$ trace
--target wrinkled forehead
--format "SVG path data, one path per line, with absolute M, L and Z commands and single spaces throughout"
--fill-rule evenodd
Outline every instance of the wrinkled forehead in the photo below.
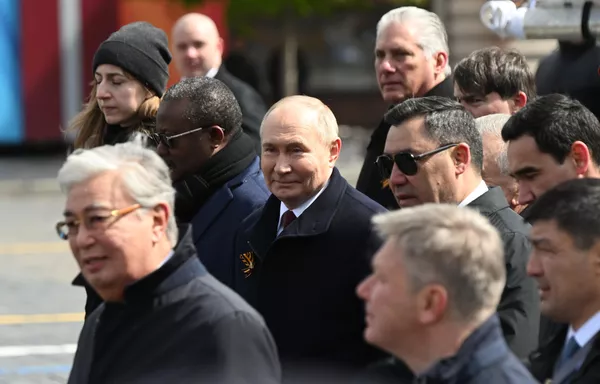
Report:
M 133 201 L 126 189 L 124 182 L 117 172 L 112 171 L 110 172 L 105 172 L 87 179 L 83 181 L 73 184 L 67 192 L 65 206 L 65 211 L 74 212 L 81 212 L 92 207 L 107 207 L 110 209 L 123 205 L 132 203 Z
M 385 149 L 384 152 L 391 154 L 402 151 L 417 152 L 429 150 L 435 148 L 439 143 L 428 135 L 424 125 L 424 119 L 421 117 L 417 117 L 405 121 L 397 125 L 391 126 L 386 139 Z
M 294 108 L 290 105 L 273 110 L 265 119 L 263 123 L 261 135 L 263 143 L 275 140 L 281 140 L 287 138 L 295 138 L 295 140 L 308 141 L 312 141 L 316 135 L 318 137 L 319 129 L 323 129 L 318 126 L 318 122 L 315 116 L 315 112 L 306 108 Z

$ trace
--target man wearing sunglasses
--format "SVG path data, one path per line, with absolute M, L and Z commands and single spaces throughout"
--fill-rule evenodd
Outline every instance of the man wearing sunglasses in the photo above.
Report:
M 157 145 L 157 151 L 169 167 L 177 194 L 175 213 L 178 222 L 192 223 L 194 244 L 202 261 L 210 272 L 223 283 L 230 284 L 232 266 L 233 238 L 237 225 L 254 210 L 263 205 L 269 194 L 259 164 L 259 160 L 253 141 L 242 129 L 242 115 L 240 107 L 233 94 L 225 84 L 216 79 L 208 77 L 195 77 L 185 79 L 168 89 L 163 98 L 157 114 L 157 132 L 153 137 Z
M 402 208 L 428 203 L 449 203 L 478 210 L 487 217 L 500 233 L 504 243 L 507 273 L 507 282 L 498 309 L 503 331 L 508 344 L 517 356 L 524 358 L 537 346 L 539 322 L 539 303 L 537 289 L 533 280 L 526 275 L 526 268 L 530 247 L 527 237 L 529 227 L 509 206 L 501 188 L 495 187 L 488 189 L 481 175 L 483 160 L 482 138 L 476 127 L 473 116 L 455 100 L 439 97 L 427 97 L 408 100 L 396 106 L 385 115 L 385 120 L 392 126 L 388 135 L 383 155 L 378 158 L 377 162 L 383 177 L 389 177 L 391 190 Z

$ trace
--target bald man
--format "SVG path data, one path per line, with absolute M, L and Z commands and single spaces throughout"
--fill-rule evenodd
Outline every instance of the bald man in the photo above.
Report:
M 263 100 L 256 90 L 228 72 L 222 64 L 222 59 L 224 48 L 224 43 L 213 20 L 205 15 L 197 13 L 190 13 L 183 16 L 174 24 L 171 36 L 173 60 L 178 70 L 184 78 L 189 77 L 205 76 L 212 77 L 221 81 L 231 89 L 241 108 L 243 117 L 242 128 L 249 136 L 253 138 L 256 146 L 256 151 L 260 154 L 260 138 L 259 131 L 261 121 L 265 114 L 266 108 Z
M 239 264 L 234 271 L 234 288 L 263 315 L 276 341 L 286 374 L 294 376 L 301 371 L 314 373 L 320 369 L 359 369 L 381 356 L 380 352 L 366 343 L 362 336 L 365 324 L 363 306 L 353 289 L 370 271 L 370 258 L 382 242 L 372 230 L 370 220 L 373 215 L 385 209 L 349 185 L 335 166 L 341 147 L 337 121 L 330 109 L 317 99 L 306 96 L 292 96 L 281 100 L 268 111 L 261 128 L 262 150 L 261 167 L 271 195 L 263 208 L 253 213 L 242 224 L 237 234 L 235 258 Z M 303 376 L 304 382 L 315 382 Z

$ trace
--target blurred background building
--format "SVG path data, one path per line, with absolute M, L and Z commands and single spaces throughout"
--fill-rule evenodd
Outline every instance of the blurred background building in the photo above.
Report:
M 0 56 L 4 58 L 0 63 L 0 147 L 64 143 L 64 135 L 61 129 L 78 111 L 90 91 L 92 57 L 98 45 L 120 26 L 133 21 L 146 20 L 163 29 L 169 34 L 174 21 L 188 10 L 175 0 L 0 0 Z M 330 106 L 342 124 L 370 128 L 376 125 L 386 107 L 381 101 L 373 69 L 373 52 L 376 21 L 392 7 L 383 2 L 366 12 L 341 12 L 331 16 L 306 18 L 298 26 L 300 92 L 320 98 Z M 232 33 L 226 22 L 226 2 L 214 1 L 192 9 L 213 17 L 227 43 L 227 52 L 235 54 L 225 64 L 235 66 L 241 58 L 254 63 L 258 74 L 256 86 L 269 102 L 279 96 L 272 86 L 274 73 L 280 56 L 282 20 L 256 20 L 248 34 Z M 554 40 L 502 41 L 482 25 L 478 13 L 485 0 L 430 0 L 426 6 L 444 20 L 449 34 L 452 65 L 475 49 L 492 45 L 516 47 L 528 57 L 534 70 L 539 59 L 556 47 Z M 171 85 L 180 79 L 176 69 L 171 65 Z

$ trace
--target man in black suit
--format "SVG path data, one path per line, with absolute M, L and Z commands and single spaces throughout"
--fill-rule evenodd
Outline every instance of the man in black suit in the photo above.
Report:
M 498 313 L 505 339 L 512 350 L 518 357 L 525 358 L 537 346 L 539 322 L 539 300 L 535 282 L 527 276 L 526 268 L 530 247 L 527 237 L 529 226 L 509 207 L 501 187 L 488 188 L 482 178 L 483 151 L 482 140 L 472 115 L 459 103 L 447 98 L 434 96 L 410 99 L 392 108 L 385 116 L 385 121 L 391 125 L 383 153 L 377 161 L 383 176 L 390 178 L 390 187 L 401 208 L 428 203 L 448 203 L 475 209 L 488 218 L 499 232 L 504 243 L 507 273 L 507 281 L 498 308 Z
M 600 180 L 592 178 L 577 178 L 560 184 L 541 195 L 529 209 L 529 220 L 532 224 L 530 237 L 534 248 L 528 264 L 528 272 L 539 284 L 542 313 L 563 326 L 530 357 L 530 369 L 536 379 L 542 382 L 583 384 L 600 383 Z
M 224 48 L 224 43 L 213 20 L 207 16 L 197 13 L 190 13 L 181 17 L 174 25 L 171 36 L 172 44 L 173 60 L 179 72 L 184 77 L 206 76 L 215 78 L 223 82 L 230 88 L 237 100 L 242 110 L 242 129 L 255 140 L 257 150 L 260 151 L 260 138 L 259 133 L 261 121 L 265 114 L 266 108 L 263 100 L 256 90 L 228 72 L 222 63 Z
M 413 6 L 395 8 L 382 16 L 377 25 L 375 51 L 375 71 L 383 101 L 391 106 L 412 97 L 435 96 L 453 97 L 453 91 L 447 34 L 443 23 L 435 13 Z M 398 205 L 388 186 L 388 181 L 381 178 L 375 163 L 376 157 L 382 154 L 390 125 L 382 120 L 372 134 L 356 186 L 356 188 L 388 209 L 397 209 Z
M 363 304 L 355 294 L 354 289 L 370 272 L 370 260 L 381 244 L 381 240 L 372 229 L 370 218 L 385 209 L 349 185 L 335 167 L 341 148 L 337 122 L 332 112 L 320 100 L 307 96 L 290 96 L 276 103 L 268 112 L 261 128 L 262 148 L 261 166 L 267 185 L 272 193 L 265 206 L 252 214 L 242 223 L 237 235 L 235 256 L 239 264 L 234 271 L 234 289 L 262 314 L 275 339 L 284 367 L 284 377 L 311 383 L 320 377 L 328 383 L 323 371 L 341 373 L 361 368 L 383 356 L 383 353 L 365 342 L 362 335 L 365 325 L 365 315 Z M 303 378 L 296 377 L 301 371 Z

